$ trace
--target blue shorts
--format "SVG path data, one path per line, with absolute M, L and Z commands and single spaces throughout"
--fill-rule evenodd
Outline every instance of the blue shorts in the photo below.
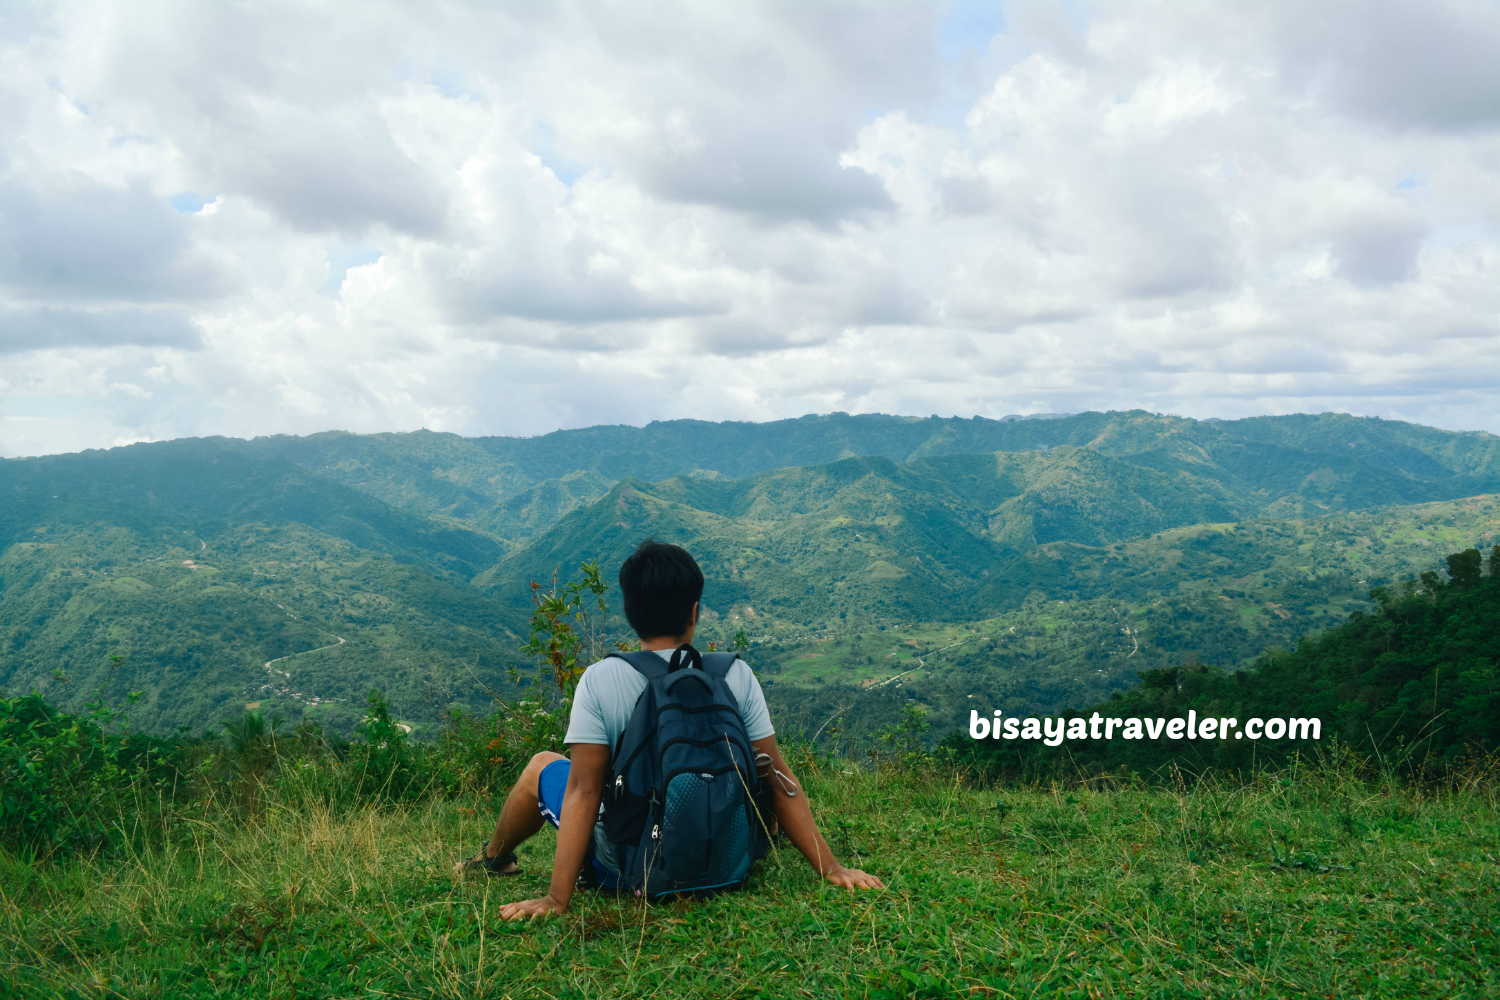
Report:
M 554 761 L 545 766 L 538 778 L 538 807 L 543 817 L 555 828 L 559 826 L 568 778 L 570 773 L 570 761 L 565 759 Z M 621 888 L 618 876 L 600 863 L 595 856 L 591 839 L 587 863 L 591 868 L 600 888 L 609 889 Z

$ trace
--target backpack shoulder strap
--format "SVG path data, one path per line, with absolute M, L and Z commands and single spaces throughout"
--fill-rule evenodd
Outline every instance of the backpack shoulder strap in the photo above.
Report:
M 648 682 L 666 676 L 668 672 L 667 664 L 655 652 L 647 651 L 624 651 L 611 654 L 627 662 L 646 678 Z
M 722 679 L 727 679 L 727 674 L 735 662 L 740 659 L 739 654 L 731 652 L 702 653 L 702 670 Z

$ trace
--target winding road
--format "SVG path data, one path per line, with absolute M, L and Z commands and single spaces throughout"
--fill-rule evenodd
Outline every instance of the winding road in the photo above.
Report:
M 265 669 L 270 673 L 280 672 L 285 677 L 290 678 L 290 674 L 284 671 L 272 671 L 272 664 L 300 655 L 332 648 L 345 643 L 343 638 L 335 636 L 338 642 L 321 647 L 288 655 L 268 661 L 264 665 Z

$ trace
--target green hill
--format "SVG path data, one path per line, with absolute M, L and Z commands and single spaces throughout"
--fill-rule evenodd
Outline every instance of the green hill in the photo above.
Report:
M 786 726 L 814 731 L 836 711 L 857 730 L 866 731 L 897 720 L 903 703 L 912 699 L 926 708 L 935 733 L 961 725 L 976 702 L 1020 714 L 1055 713 L 1069 707 L 1096 703 L 1137 684 L 1139 673 L 1202 662 L 1233 669 L 1252 664 L 1268 648 L 1291 649 L 1357 613 L 1371 611 L 1370 588 L 1444 568 L 1441 552 L 1500 542 L 1500 497 L 1325 515 L 1318 518 L 1190 526 L 1104 548 L 1056 543 L 1020 560 L 1014 574 L 1033 572 L 1031 591 L 993 617 L 930 623 L 890 617 L 817 630 L 785 625 L 752 633 L 764 639 L 750 655 L 759 672 L 774 680 L 768 696 Z
M 559 432 L 530 439 L 477 438 L 475 443 L 536 479 L 556 478 L 576 469 L 589 469 L 616 480 L 631 476 L 655 482 L 701 468 L 739 479 L 778 467 L 825 464 L 846 457 L 879 456 L 902 462 L 945 455 L 1042 450 L 1063 445 L 1088 448 L 1111 456 L 1138 456 L 1137 465 L 1176 461 L 1219 469 L 1271 500 L 1294 493 L 1308 500 L 1351 507 L 1450 498 L 1496 489 L 1500 464 L 1500 437 L 1484 433 L 1456 434 L 1408 424 L 1334 414 L 1255 418 L 1235 421 L 1199 421 L 1134 411 L 1078 414 L 1045 419 L 925 418 L 834 414 L 759 424 L 688 421 L 655 422 L 643 428 L 608 427 Z
M 178 529 L 210 535 L 231 525 L 250 522 L 298 522 L 363 548 L 467 578 L 497 560 L 505 546 L 478 532 L 416 516 L 325 477 L 314 475 L 282 458 L 268 457 L 247 442 L 213 437 L 137 445 L 102 451 L 0 462 L 0 493 L 7 501 L 0 509 L 0 544 L 27 539 L 37 527 L 84 526 L 102 522 L 150 532 Z
M 102 687 L 108 700 L 118 704 L 129 690 L 145 692 L 131 719 L 151 731 L 208 726 L 252 703 L 295 719 L 308 712 L 336 730 L 347 731 L 357 722 L 370 686 L 380 686 L 411 724 L 435 724 L 445 706 L 482 708 L 489 703 L 479 684 L 507 690 L 506 670 L 522 662 L 516 650 L 525 627 L 521 616 L 464 586 L 302 525 L 250 522 L 208 535 L 147 535 L 115 526 L 35 533 L 36 540 L 12 544 L 0 559 L 0 687 L 19 693 L 37 689 L 59 704 L 76 709 Z M 117 667 L 109 663 L 110 654 L 125 658 Z
M 1195 484 L 1073 447 L 1042 454 L 954 456 L 902 464 L 878 458 L 847 459 L 829 465 L 777 470 L 737 481 L 681 476 L 655 485 L 628 479 L 593 504 L 574 511 L 476 580 L 477 585 L 519 601 L 528 583 L 586 556 L 615 564 L 648 534 L 682 543 L 698 556 L 708 578 L 704 602 L 715 613 L 739 614 L 771 631 L 795 627 L 827 629 L 850 623 L 913 620 L 975 621 L 1018 607 L 1030 596 L 1145 602 L 1176 594 L 1212 593 L 1244 610 L 1276 606 L 1304 622 L 1348 611 L 1375 583 L 1435 566 L 1435 545 L 1480 544 L 1498 528 L 1493 497 L 1295 518 L 1224 520 L 1238 505 Z
M 388 686 L 394 703 L 415 723 L 435 723 L 444 698 L 486 704 L 474 680 L 455 672 L 474 671 L 482 684 L 504 687 L 506 670 L 519 662 L 514 636 L 524 627 L 521 615 L 476 593 L 465 581 L 505 551 L 495 538 L 454 524 L 422 518 L 234 440 L 207 438 L 0 463 L 0 616 L 0 687 L 21 692 L 37 688 L 76 706 L 100 689 L 115 702 L 131 690 L 145 693 L 132 718 L 146 728 L 202 727 L 255 700 L 294 717 L 314 708 L 339 730 L 352 727 L 370 685 Z M 263 663 L 299 653 L 279 666 L 275 685 Z M 124 664 L 111 668 L 108 655 L 124 656 Z M 452 676 L 435 676 L 435 665 L 445 665 Z
M 1500 546 L 1491 549 L 1486 576 L 1481 576 L 1480 553 L 1474 549 L 1448 557 L 1449 581 L 1430 571 L 1398 587 L 1377 588 L 1378 611 L 1359 615 L 1291 651 L 1274 651 L 1259 658 L 1252 668 L 1235 672 L 1199 665 L 1144 671 L 1138 688 L 1067 716 L 1185 718 L 1190 710 L 1205 718 L 1234 718 L 1242 731 L 1249 718 L 1308 718 L 1320 720 L 1323 745 L 1335 738 L 1378 761 L 1406 769 L 1500 748 Z M 1297 750 L 1307 755 L 1312 745 L 1284 739 L 1245 739 L 1243 733 L 1209 740 L 1071 740 L 1053 749 L 1035 742 L 975 741 L 959 729 L 945 743 L 988 771 L 1034 771 L 1062 767 L 1092 771 L 1125 768 L 1146 774 L 1176 764 L 1197 773 L 1209 768 L 1248 771 L 1257 764 L 1278 765 Z M 974 707 L 987 716 L 991 704 L 980 700 Z
M 877 457 L 846 459 L 829 465 L 775 470 L 738 481 L 681 476 L 656 484 L 625 480 L 595 503 L 572 512 L 478 580 L 479 584 L 509 595 L 523 595 L 526 583 L 585 555 L 616 564 L 647 534 L 683 542 L 697 555 L 709 579 L 704 601 L 714 610 L 751 606 L 759 614 L 812 626 L 849 618 L 973 619 L 987 616 L 1024 598 L 1038 574 L 1023 556 L 1060 537 L 1096 544 L 1179 525 L 1226 518 L 1236 512 L 1228 500 L 1171 477 L 1081 449 L 1063 448 L 1044 454 L 953 456 L 901 464 Z

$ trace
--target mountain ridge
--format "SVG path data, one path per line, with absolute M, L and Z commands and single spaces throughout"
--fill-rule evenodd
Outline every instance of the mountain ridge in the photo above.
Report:
M 461 438 L 429 432 L 359 438 L 354 450 L 381 446 L 401 451 L 408 474 L 403 490 L 448 495 L 461 487 L 467 504 L 496 506 L 517 493 L 577 473 L 592 473 L 588 489 L 566 488 L 570 502 L 557 506 L 562 513 L 579 503 L 597 501 L 607 485 L 630 475 L 651 483 L 706 469 L 737 480 L 774 469 L 833 463 L 843 458 L 878 456 L 905 463 L 944 455 L 1043 452 L 1066 445 L 1173 474 L 1191 468 L 1203 477 L 1258 483 L 1262 503 L 1284 502 L 1291 510 L 1334 509 L 1451 499 L 1500 489 L 1500 437 L 1484 432 L 1451 432 L 1400 422 L 1335 414 L 1259 417 L 1209 422 L 1137 411 L 1111 411 L 1022 420 L 833 414 L 762 423 L 681 420 L 558 431 L 531 438 Z M 250 442 L 314 468 L 307 439 L 263 438 Z M 336 455 L 355 435 L 319 437 L 324 470 L 337 476 Z M 530 535 L 498 514 L 489 524 L 493 534 L 513 541 Z M 419 478 L 412 450 L 430 443 L 440 461 Z M 526 529 L 546 528 L 546 519 L 530 519 Z M 446 512 L 458 517 L 458 501 L 451 499 Z M 464 467 L 463 457 L 485 455 Z

